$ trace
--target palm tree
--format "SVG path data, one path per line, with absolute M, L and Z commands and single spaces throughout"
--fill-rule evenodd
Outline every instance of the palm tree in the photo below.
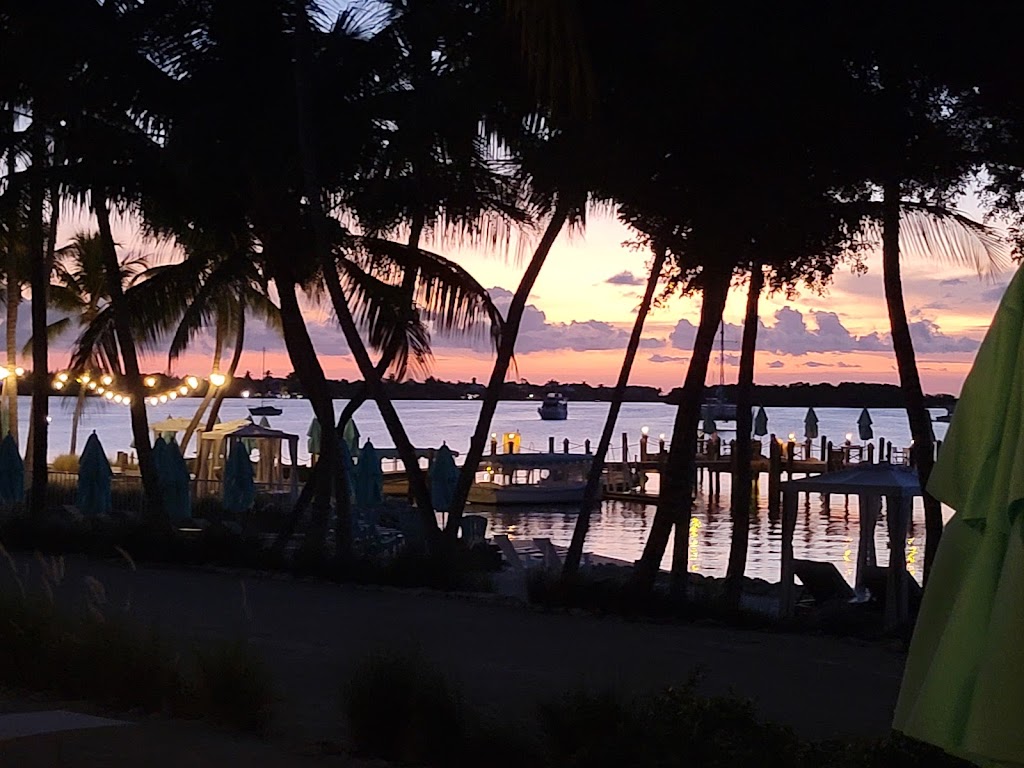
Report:
M 69 244 L 57 250 L 54 271 L 55 284 L 50 287 L 51 305 L 69 315 L 50 325 L 49 332 L 51 339 L 61 335 L 74 326 L 83 330 L 95 321 L 102 311 L 109 306 L 108 283 L 105 271 L 105 259 L 99 235 L 82 230 L 76 233 Z M 122 285 L 129 287 L 139 279 L 147 265 L 146 257 L 129 254 L 119 258 L 119 278 Z M 79 423 L 84 410 L 87 388 L 82 386 L 78 392 L 72 423 L 69 452 L 76 455 Z M 81 361 L 84 373 L 103 369 L 105 362 L 94 350 Z
M 632 366 L 640 344 L 644 323 L 650 310 L 658 283 L 661 278 L 667 253 L 665 248 L 652 243 L 654 255 L 646 288 L 638 310 L 601 435 L 588 476 L 583 499 L 563 568 L 563 575 L 569 579 L 578 571 L 591 515 L 600 504 L 601 480 L 605 461 L 626 390 Z

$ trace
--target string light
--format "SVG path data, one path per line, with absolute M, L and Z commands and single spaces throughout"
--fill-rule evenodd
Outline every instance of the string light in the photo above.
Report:
M 69 387 L 72 380 L 76 381 L 87 393 L 91 392 L 115 403 L 126 405 L 130 405 L 131 397 L 128 393 L 117 391 L 116 378 L 112 373 L 99 375 L 86 373 L 77 376 L 67 371 L 57 372 L 52 382 L 52 388 L 59 391 Z M 163 392 L 152 392 L 144 399 L 153 406 L 175 400 L 181 396 L 186 396 L 200 387 L 203 380 L 191 375 Z M 230 377 L 214 371 L 209 378 L 209 384 L 215 388 L 223 387 L 230 381 Z M 160 384 L 159 376 L 148 375 L 141 380 L 143 385 L 152 390 Z M 13 375 L 21 375 L 25 372 L 19 368 L 12 375 L 8 368 L 0 366 L 0 379 Z M 246 389 L 246 396 L 250 393 Z
M 215 387 L 220 387 L 224 385 L 227 381 L 227 377 L 223 374 L 218 372 L 214 372 L 210 374 L 209 379 L 210 383 Z
M 199 379 L 195 376 L 188 376 L 185 381 L 189 388 L 193 390 L 198 389 L 199 385 Z
M 152 376 L 147 376 L 144 381 L 145 386 L 149 388 L 154 388 L 157 382 L 156 377 Z

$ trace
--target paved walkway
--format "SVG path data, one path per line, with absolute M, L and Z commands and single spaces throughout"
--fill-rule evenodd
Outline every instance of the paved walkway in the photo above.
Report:
M 699 670 L 704 690 L 715 693 L 733 692 L 754 699 L 765 717 L 791 726 L 808 739 L 853 735 L 878 736 L 887 733 L 902 671 L 903 656 L 885 648 L 828 638 L 725 629 L 710 626 L 657 624 L 535 611 L 518 606 L 423 593 L 174 569 L 146 568 L 136 570 L 79 559 L 69 559 L 62 599 L 76 599 L 86 593 L 85 576 L 101 580 L 112 603 L 130 603 L 137 618 L 188 638 L 202 639 L 246 636 L 268 661 L 283 699 L 278 729 L 303 744 L 341 736 L 339 690 L 355 664 L 373 650 L 416 648 L 463 684 L 468 698 L 478 706 L 506 716 L 530 715 L 538 699 L 584 685 L 638 691 L 681 682 Z M 19 558 L 22 567 L 40 568 L 31 558 Z

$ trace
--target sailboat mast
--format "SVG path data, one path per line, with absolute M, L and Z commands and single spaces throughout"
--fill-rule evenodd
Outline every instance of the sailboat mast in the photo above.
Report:
M 720 381 L 719 386 L 724 387 L 725 380 L 724 373 L 724 320 L 720 327 Z

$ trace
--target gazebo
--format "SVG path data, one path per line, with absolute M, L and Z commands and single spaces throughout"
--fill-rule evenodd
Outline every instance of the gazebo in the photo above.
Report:
M 876 566 L 874 532 L 885 500 L 889 547 L 889 565 L 887 570 L 885 623 L 888 628 L 903 623 L 909 616 L 908 598 L 910 577 L 906 568 L 906 539 L 915 497 L 922 495 L 916 470 L 908 467 L 881 463 L 866 464 L 835 472 L 784 482 L 780 487 L 783 497 L 780 601 L 780 617 L 792 616 L 794 609 L 794 566 L 793 543 L 800 493 L 808 493 L 857 495 L 859 502 L 860 530 L 855 582 L 858 588 L 863 586 L 867 569 Z
M 223 480 L 223 469 L 235 441 L 245 440 L 252 449 L 258 450 L 258 459 L 254 468 L 255 482 L 271 490 L 280 489 L 285 486 L 283 454 L 283 444 L 287 441 L 291 468 L 287 484 L 293 498 L 298 492 L 297 460 L 299 436 L 275 429 L 254 424 L 247 421 L 241 425 L 231 425 L 228 429 L 216 428 L 201 435 L 200 440 L 196 476 L 198 480 L 215 481 Z

